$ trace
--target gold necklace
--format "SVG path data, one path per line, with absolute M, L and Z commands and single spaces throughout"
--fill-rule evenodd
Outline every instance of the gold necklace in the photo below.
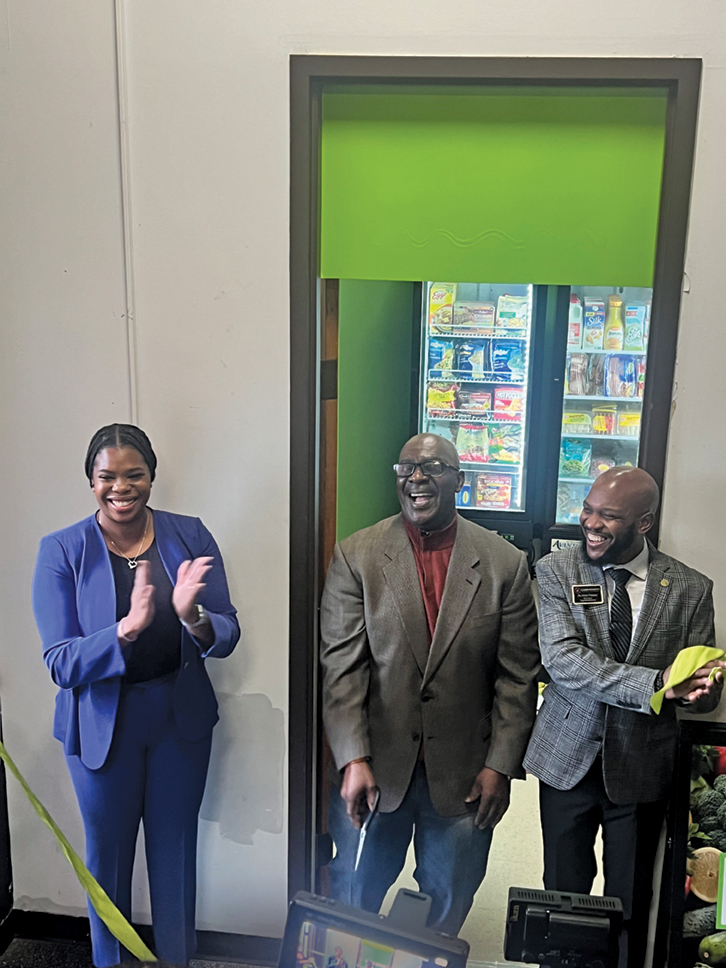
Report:
M 147 509 L 146 514 L 146 523 L 145 528 L 139 548 L 135 556 L 131 558 L 118 548 L 112 537 L 108 535 L 109 540 L 118 553 L 126 559 L 128 564 L 129 569 L 133 570 L 137 568 L 138 564 L 138 558 L 142 550 L 147 533 L 150 515 Z

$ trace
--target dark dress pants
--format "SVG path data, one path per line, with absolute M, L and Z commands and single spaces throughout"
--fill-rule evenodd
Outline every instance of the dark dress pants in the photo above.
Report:
M 167 961 L 184 966 L 195 952 L 196 859 L 198 815 L 204 790 L 211 747 L 211 735 L 198 742 L 189 742 L 179 734 L 173 710 L 176 673 L 162 679 L 122 687 L 113 739 L 106 763 L 99 770 L 89 770 L 77 755 L 66 757 L 83 819 L 86 838 L 86 863 L 91 872 L 127 919 L 131 919 L 132 870 L 139 824 L 143 820 L 154 934 L 154 954 Z M 105 968 L 132 959 L 89 905 L 94 966 Z
M 544 885 L 546 890 L 590 894 L 597 870 L 594 846 L 598 828 L 602 826 L 605 896 L 617 897 L 622 901 L 626 944 L 621 944 L 620 968 L 643 968 L 646 951 L 654 865 L 667 803 L 663 800 L 642 804 L 616 805 L 608 798 L 603 782 L 602 759 L 598 756 L 586 776 L 571 790 L 559 791 L 540 781 L 540 807 L 544 844 Z
M 419 761 L 403 801 L 396 811 L 378 814 L 370 824 L 358 870 L 354 871 L 359 835 L 346 815 L 345 805 L 336 786 L 331 786 L 328 824 L 337 852 L 330 865 L 332 896 L 347 904 L 377 913 L 388 891 L 404 867 L 407 851 L 413 837 L 416 862 L 414 877 L 421 891 L 433 897 L 428 924 L 430 928 L 456 936 L 464 922 L 485 875 L 492 835 L 492 829 L 480 830 L 474 824 L 477 804 L 472 804 L 464 815 L 452 818 L 439 816 L 432 804 L 424 764 Z

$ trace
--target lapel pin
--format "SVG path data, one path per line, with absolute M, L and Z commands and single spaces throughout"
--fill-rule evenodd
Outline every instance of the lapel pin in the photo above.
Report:
M 661 585 L 664 587 L 668 587 L 669 585 L 669 580 L 665 578 L 664 577 L 661 581 Z

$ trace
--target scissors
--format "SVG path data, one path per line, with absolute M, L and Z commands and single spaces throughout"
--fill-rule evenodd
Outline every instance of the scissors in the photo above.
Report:
M 358 870 L 369 826 L 377 813 L 380 799 L 380 789 L 376 789 L 373 807 L 369 811 L 360 829 L 359 840 L 354 869 L 354 873 Z

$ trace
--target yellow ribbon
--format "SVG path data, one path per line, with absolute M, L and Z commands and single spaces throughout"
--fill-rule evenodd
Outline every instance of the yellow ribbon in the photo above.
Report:
M 157 960 L 154 954 L 144 943 L 133 927 L 121 913 L 88 870 L 65 836 L 28 785 L 2 743 L 0 741 L 0 758 L 20 784 L 34 809 L 40 818 L 53 833 L 69 863 L 72 867 L 98 915 L 112 933 L 130 953 L 143 962 L 153 962 Z
M 705 646 L 693 646 L 681 650 L 672 665 L 667 684 L 650 698 L 650 705 L 656 714 L 660 713 L 666 690 L 684 682 L 691 678 L 695 672 L 709 662 L 714 660 L 723 659 L 726 654 L 723 650 Z M 713 679 L 718 669 L 714 668 L 708 678 Z

